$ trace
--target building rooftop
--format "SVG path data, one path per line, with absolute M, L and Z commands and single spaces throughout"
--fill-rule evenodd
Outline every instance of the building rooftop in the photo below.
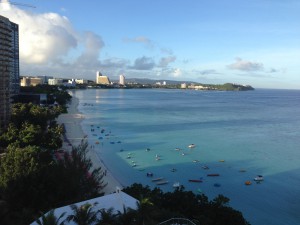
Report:
M 89 204 L 94 205 L 93 210 L 93 211 L 97 211 L 101 209 L 105 209 L 107 210 L 111 208 L 115 209 L 114 210 L 113 213 L 117 213 L 118 211 L 122 213 L 123 213 L 124 207 L 127 208 L 137 209 L 137 202 L 139 201 L 129 195 L 117 189 L 117 192 L 115 193 L 92 199 L 80 202 L 73 204 L 79 207 L 88 203 Z M 73 212 L 70 206 L 71 205 L 69 205 L 58 208 L 56 208 L 54 213 L 57 218 L 59 218 L 61 214 L 65 212 L 65 215 L 61 218 L 60 222 L 65 220 L 68 216 L 73 214 Z M 74 225 L 76 224 L 72 221 L 68 222 L 66 220 L 65 225 Z M 31 225 L 38 225 L 37 221 L 30 224 Z M 48 214 L 49 212 L 45 213 Z

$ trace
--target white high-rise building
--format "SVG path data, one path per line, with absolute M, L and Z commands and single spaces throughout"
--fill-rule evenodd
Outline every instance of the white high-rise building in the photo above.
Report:
M 119 82 L 120 85 L 125 85 L 125 76 L 124 75 L 120 75 Z

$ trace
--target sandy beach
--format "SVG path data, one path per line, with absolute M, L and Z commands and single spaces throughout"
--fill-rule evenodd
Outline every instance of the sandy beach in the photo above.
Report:
M 83 132 L 81 126 L 81 122 L 84 118 L 84 115 L 80 114 L 77 107 L 79 103 L 79 101 L 76 97 L 72 96 L 72 100 L 68 105 L 68 114 L 62 114 L 58 117 L 57 122 L 65 125 L 66 134 L 66 138 L 63 143 L 62 149 L 69 151 L 72 149 L 72 145 L 77 146 L 86 135 Z M 117 180 L 110 172 L 105 165 L 105 163 L 99 158 L 97 154 L 93 149 L 89 147 L 88 156 L 91 159 L 94 169 L 101 167 L 102 171 L 106 171 L 106 175 L 104 177 L 103 181 L 107 184 L 103 191 L 106 194 L 108 194 L 116 191 L 116 188 L 122 188 L 122 186 Z

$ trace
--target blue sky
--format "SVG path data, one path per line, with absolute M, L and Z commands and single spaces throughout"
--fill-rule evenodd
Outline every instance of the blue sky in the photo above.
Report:
M 258 88 L 285 88 L 300 89 L 300 0 L 252 0 L 248 1 L 232 0 L 154 0 L 150 1 L 140 0 L 92 0 L 88 1 L 78 0 L 25 0 L 19 3 L 34 5 L 36 8 L 16 6 L 4 7 L 4 3 L 0 4 L 0 14 L 9 18 L 20 25 L 20 41 L 21 75 L 50 75 L 60 77 L 95 79 L 95 75 L 98 70 L 112 78 L 117 78 L 121 73 L 128 77 L 189 81 L 216 84 L 230 82 L 251 85 Z

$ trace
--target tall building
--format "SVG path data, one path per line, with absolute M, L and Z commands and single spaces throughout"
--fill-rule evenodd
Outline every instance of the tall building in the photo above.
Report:
M 111 83 L 108 77 L 107 76 L 103 76 L 98 70 L 96 73 L 96 83 L 99 84 L 103 84 L 107 85 L 111 84 Z
M 119 84 L 121 85 L 125 85 L 125 76 L 124 75 L 120 75 L 119 80 Z
M 6 127 L 10 119 L 11 97 L 19 93 L 19 38 L 18 25 L 10 21 L 6 18 L 0 15 L 0 129 Z

